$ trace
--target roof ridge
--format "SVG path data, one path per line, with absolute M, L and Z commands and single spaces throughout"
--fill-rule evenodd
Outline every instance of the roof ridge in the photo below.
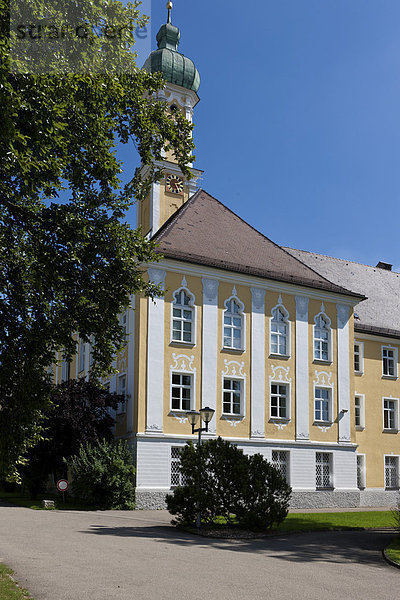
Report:
M 375 266 L 364 263 L 358 261 L 354 261 L 349 259 L 345 259 L 317 252 L 295 248 L 287 247 L 282 247 L 285 251 L 292 250 L 303 252 L 308 254 L 312 254 L 344 262 L 355 264 L 362 266 L 368 267 L 374 269 L 378 269 L 383 272 L 395 274 L 399 275 L 400 273 L 396 271 L 381 269 L 375 265 Z

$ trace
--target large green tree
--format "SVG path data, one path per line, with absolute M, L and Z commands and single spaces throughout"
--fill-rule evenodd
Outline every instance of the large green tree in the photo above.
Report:
M 131 293 L 141 293 L 152 296 L 159 290 L 143 278 L 141 264 L 157 259 L 154 246 L 124 221 L 125 214 L 134 201 L 143 197 L 151 181 L 160 175 L 152 165 L 162 157 L 162 148 L 172 149 L 183 171 L 187 173 L 192 151 L 191 126 L 180 114 L 171 115 L 154 95 L 163 84 L 161 77 L 137 70 L 131 40 L 107 47 L 103 39 L 93 36 L 90 56 L 86 50 L 80 54 L 73 45 L 55 54 L 51 64 L 37 56 L 33 62 L 36 72 L 31 73 L 29 60 L 18 67 L 10 54 L 10 9 L 8 0 L 0 0 L 0 333 L 0 476 L 15 476 L 22 456 L 40 437 L 42 414 L 49 401 L 51 385 L 47 370 L 57 350 L 62 350 L 67 357 L 75 352 L 74 331 L 87 341 L 95 337 L 94 356 L 97 375 L 108 370 L 114 355 L 124 341 L 117 315 L 128 305 Z M 127 6 L 116 0 L 80 0 L 79 4 L 53 1 L 53 5 L 79 6 L 79 18 L 90 26 L 91 22 L 103 23 L 110 19 L 131 28 L 144 24 L 136 3 Z M 116 145 L 135 141 L 143 164 L 149 166 L 145 180 L 136 170 L 128 184 L 122 185 L 120 179 L 122 167 L 116 156 Z M 26 0 L 36 15 L 45 16 L 47 3 L 42 0 Z M 71 52 L 74 56 L 74 73 L 66 72 Z M 110 60 L 119 68 L 110 71 Z M 100 65 L 105 52 L 108 60 Z

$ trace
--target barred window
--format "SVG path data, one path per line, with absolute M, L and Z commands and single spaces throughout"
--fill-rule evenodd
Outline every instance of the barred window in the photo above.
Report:
M 184 477 L 181 472 L 180 456 L 183 449 L 182 447 L 171 447 L 171 464 L 170 483 L 171 487 L 181 486 L 185 485 L 185 481 Z
M 224 348 L 243 349 L 243 316 L 241 312 L 239 304 L 233 299 L 226 303 L 226 309 L 224 313 Z
M 174 410 L 180 410 L 187 411 L 191 409 L 192 387 L 192 375 L 172 373 L 171 400 L 171 408 Z
M 316 452 L 316 487 L 319 489 L 332 488 L 332 478 L 331 455 L 328 453 Z
M 193 341 L 193 309 L 190 305 L 192 301 L 190 297 L 184 290 L 180 290 L 174 294 L 173 314 L 172 327 L 172 337 L 173 341 L 192 343 Z
M 399 460 L 398 456 L 385 456 L 385 487 L 389 489 L 399 489 Z
M 280 472 L 287 482 L 289 482 L 289 451 L 273 450 L 272 453 L 272 465 Z
M 288 386 L 284 384 L 271 383 L 270 404 L 270 414 L 271 418 L 280 418 L 285 419 L 289 418 L 288 393 Z
M 242 415 L 242 381 L 234 379 L 226 379 L 225 377 L 223 385 L 223 414 L 236 415 Z
M 279 308 L 275 308 L 272 313 L 271 325 L 270 342 L 270 350 L 271 354 L 275 354 L 287 356 L 288 352 L 288 324 L 284 314 Z

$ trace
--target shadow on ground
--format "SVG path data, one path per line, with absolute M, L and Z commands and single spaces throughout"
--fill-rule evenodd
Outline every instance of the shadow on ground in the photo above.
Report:
M 190 534 L 171 527 L 154 526 L 138 527 L 111 527 L 103 525 L 92 525 L 90 529 L 81 532 L 91 535 L 111 536 L 141 538 L 150 538 L 159 542 L 188 547 L 200 546 L 233 552 L 251 553 L 260 554 L 264 553 L 268 556 L 291 562 L 303 562 L 358 563 L 381 567 L 385 564 L 381 556 L 382 549 L 389 544 L 394 535 L 394 532 L 380 531 L 326 531 L 290 534 L 283 534 L 265 537 L 261 539 L 227 540 L 204 537 Z

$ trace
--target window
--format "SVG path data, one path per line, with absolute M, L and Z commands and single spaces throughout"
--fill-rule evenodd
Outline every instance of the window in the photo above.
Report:
M 331 401 L 331 389 L 325 388 L 320 388 L 316 387 L 314 391 L 314 421 L 330 422 L 332 420 Z
M 397 377 L 397 353 L 396 349 L 387 347 L 382 347 L 382 362 L 383 376 L 392 377 Z
M 242 415 L 242 380 L 224 378 L 223 385 L 223 414 L 234 415 Z
M 316 454 L 316 485 L 317 489 L 331 488 L 333 487 L 332 482 L 331 454 L 318 452 Z
M 358 454 L 357 457 L 357 486 L 359 489 L 363 489 L 366 487 L 365 464 L 365 455 Z
M 364 352 L 363 343 L 357 342 L 355 342 L 354 347 L 354 372 L 362 374 L 364 370 Z
M 331 330 L 327 319 L 323 315 L 319 315 L 315 318 L 314 335 L 314 360 L 330 361 L 330 340 Z
M 270 398 L 270 414 L 271 418 L 285 419 L 289 419 L 289 387 L 285 384 L 271 383 Z
M 181 472 L 180 457 L 183 447 L 171 447 L 171 461 L 170 484 L 172 488 L 185 485 L 185 479 Z
M 272 453 L 272 464 L 282 475 L 287 482 L 289 482 L 289 451 L 273 450 Z
M 385 456 L 385 487 L 388 489 L 399 489 L 399 456 Z
M 192 376 L 187 374 L 181 374 L 173 373 L 172 376 L 171 403 L 172 410 L 179 410 L 186 411 L 191 410 L 192 390 Z
M 174 295 L 172 329 L 172 340 L 176 342 L 193 343 L 193 309 L 191 305 L 192 301 L 191 297 L 183 290 L 179 290 Z
M 78 372 L 81 372 L 85 370 L 86 350 L 86 345 L 85 343 L 81 338 L 79 342 L 78 352 L 79 356 L 78 363 Z
M 384 430 L 397 430 L 398 426 L 398 399 L 393 399 L 383 398 L 383 404 Z
M 61 369 L 61 381 L 62 383 L 68 381 L 70 378 L 70 362 L 69 362 L 64 358 L 62 362 Z
M 289 330 L 289 326 L 287 319 L 281 308 L 277 307 L 272 310 L 272 317 L 270 323 L 270 353 L 278 355 L 287 356 L 289 353 L 289 338 L 288 334 Z
M 120 324 L 123 330 L 125 338 L 127 338 L 128 332 L 128 315 L 127 311 L 123 313 L 120 318 Z
M 364 416 L 365 412 L 364 407 L 364 396 L 362 395 L 356 395 L 355 398 L 355 425 L 357 429 L 363 429 L 365 426 Z
M 91 367 L 94 363 L 94 353 L 95 341 L 95 336 L 91 336 L 90 354 L 90 365 Z
M 125 397 L 125 401 L 119 403 L 118 406 L 118 410 L 117 408 L 118 413 L 122 413 L 126 412 L 126 375 L 120 375 L 117 380 L 117 392 L 119 395 L 123 395 Z
M 230 299 L 225 303 L 226 309 L 224 313 L 224 340 L 223 344 L 225 348 L 239 349 L 243 349 L 243 317 L 241 313 L 241 309 L 238 303 L 235 299 Z

